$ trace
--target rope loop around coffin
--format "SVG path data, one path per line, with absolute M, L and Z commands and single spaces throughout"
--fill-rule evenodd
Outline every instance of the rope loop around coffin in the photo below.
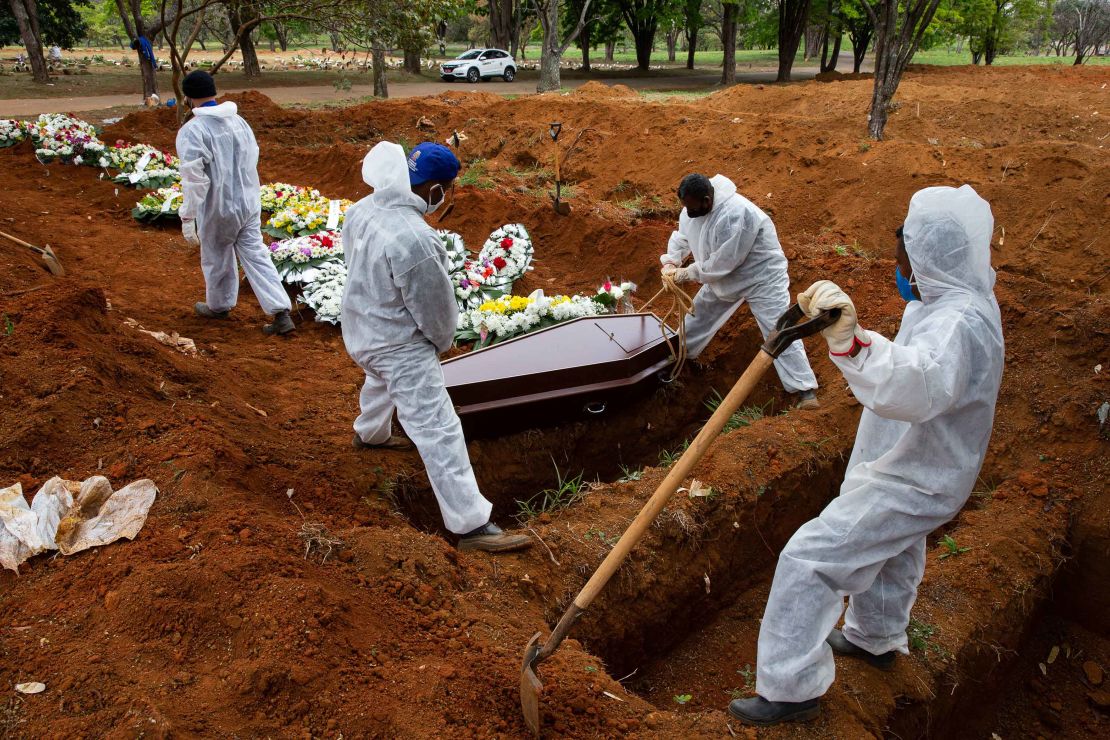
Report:
M 686 316 L 694 314 L 693 300 L 674 280 L 673 275 L 667 274 L 662 274 L 662 288 L 640 308 L 641 312 L 647 310 L 656 300 L 665 295 L 671 297 L 671 305 L 664 315 L 660 319 L 660 327 L 663 338 L 666 343 L 674 361 L 668 383 L 677 378 L 684 366 L 686 359 L 686 337 L 685 320 Z M 672 340 L 668 333 L 668 320 L 673 317 L 678 321 L 677 340 Z

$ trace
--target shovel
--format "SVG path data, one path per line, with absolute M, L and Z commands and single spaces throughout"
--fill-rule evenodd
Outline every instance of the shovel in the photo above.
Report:
M 565 216 L 570 214 L 571 208 L 569 204 L 561 200 L 561 154 L 557 143 L 562 124 L 558 122 L 549 123 L 549 134 L 552 140 L 554 153 L 555 187 L 555 193 L 552 199 L 555 212 L 559 215 Z
M 728 420 L 742 405 L 754 387 L 776 358 L 796 340 L 810 336 L 833 324 L 841 316 L 838 308 L 798 324 L 804 315 L 796 303 L 781 317 L 756 356 L 648 501 L 562 616 L 546 642 L 539 644 L 542 632 L 537 632 L 527 644 L 524 654 L 520 680 L 520 696 L 522 711 L 528 727 L 538 737 L 541 724 L 539 702 L 543 686 L 535 671 L 537 665 L 552 655 L 564 640 L 571 628 L 622 564 L 675 492 L 719 435 Z
M 40 256 L 48 269 L 54 276 L 65 276 L 65 271 L 53 250 L 48 245 L 44 248 L 37 247 L 8 234 L 0 231 L 0 237 L 3 237 L 21 246 L 26 247 Z

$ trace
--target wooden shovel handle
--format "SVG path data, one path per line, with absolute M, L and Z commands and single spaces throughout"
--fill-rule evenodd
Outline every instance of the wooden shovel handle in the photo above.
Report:
M 45 250 L 39 247 L 35 246 L 20 239 L 4 232 L 0 231 L 0 237 L 3 237 L 19 245 L 23 246 L 41 254 L 45 252 Z
M 729 419 L 742 405 L 765 372 L 772 364 L 775 358 L 762 348 L 678 461 L 674 463 L 666 477 L 574 600 L 573 604 L 579 610 L 585 610 L 604 587 L 642 537 L 649 527 L 721 432 Z

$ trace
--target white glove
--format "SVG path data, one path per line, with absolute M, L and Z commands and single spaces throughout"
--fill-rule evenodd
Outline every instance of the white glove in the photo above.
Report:
M 688 268 L 681 267 L 683 268 L 678 268 L 674 271 L 673 276 L 674 282 L 677 284 L 687 283 L 693 281 L 689 274 Z
M 182 219 L 182 235 L 188 243 L 198 246 L 200 245 L 200 241 L 195 219 Z
M 830 354 L 841 356 L 849 355 L 857 346 L 869 346 L 870 342 L 865 331 L 858 326 L 856 310 L 851 299 L 840 287 L 831 281 L 823 280 L 814 283 L 804 292 L 797 295 L 798 305 L 808 317 L 814 318 L 824 311 L 836 308 L 841 310 L 839 319 L 832 325 L 822 330 L 822 334 L 828 343 Z
M 673 275 L 678 269 L 678 267 L 672 263 L 664 263 L 661 270 L 661 274 L 664 276 Z

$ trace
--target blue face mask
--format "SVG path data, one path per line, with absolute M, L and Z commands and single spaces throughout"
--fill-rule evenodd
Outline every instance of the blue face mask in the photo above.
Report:
M 898 291 L 902 298 L 908 302 L 919 300 L 913 291 L 913 284 L 901 273 L 900 266 L 896 266 L 896 282 Z

